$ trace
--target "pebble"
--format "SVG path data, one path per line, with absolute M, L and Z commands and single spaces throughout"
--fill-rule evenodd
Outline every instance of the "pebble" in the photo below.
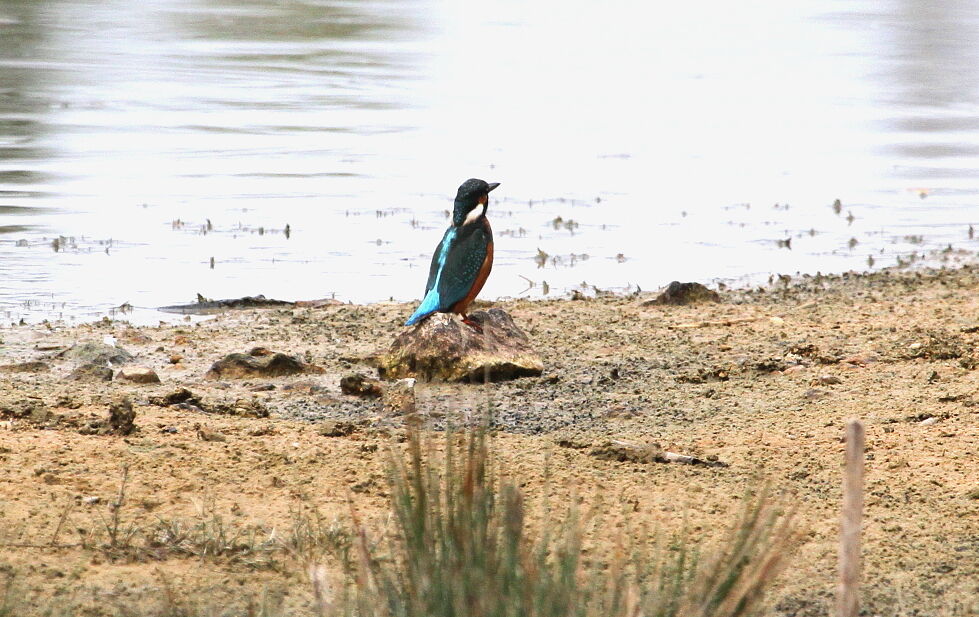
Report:
M 342 393 L 348 395 L 366 397 L 377 397 L 382 395 L 381 381 L 371 378 L 359 373 L 354 373 L 341 378 L 339 385 Z
M 141 384 L 156 384 L 161 383 L 160 376 L 152 369 L 144 367 L 124 367 L 116 374 L 115 379 Z
M 214 442 L 224 442 L 228 440 L 224 435 L 216 431 L 213 431 L 205 427 L 198 427 L 197 432 L 198 438 L 203 441 Z

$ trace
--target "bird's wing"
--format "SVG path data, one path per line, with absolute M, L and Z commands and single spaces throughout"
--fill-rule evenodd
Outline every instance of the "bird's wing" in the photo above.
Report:
M 475 225 L 470 228 L 462 227 L 459 233 L 450 243 L 437 278 L 437 290 L 440 300 L 440 309 L 448 308 L 465 297 L 471 289 L 486 258 L 491 237 L 486 229 L 480 225 Z
M 404 325 L 412 325 L 420 321 L 427 316 L 439 310 L 444 305 L 436 286 L 440 279 L 440 273 L 447 259 L 457 233 L 457 228 L 451 226 L 445 233 L 442 239 L 434 252 L 430 268 L 430 272 L 426 287 L 425 294 L 421 303 Z
M 457 228 L 451 226 L 446 231 L 441 241 L 434 251 L 431 263 L 429 276 L 426 284 L 425 295 L 427 296 L 434 286 L 437 279 L 440 267 L 447 257 L 447 253 L 457 232 Z

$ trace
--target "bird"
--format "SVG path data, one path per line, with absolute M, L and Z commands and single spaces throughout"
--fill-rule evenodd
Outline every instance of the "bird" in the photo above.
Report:
M 451 224 L 445 232 L 433 255 L 423 300 L 404 325 L 409 326 L 415 325 L 436 312 L 459 314 L 464 322 L 478 332 L 482 332 L 481 326 L 467 316 L 467 309 L 485 284 L 493 265 L 493 238 L 491 226 L 486 216 L 489 192 L 498 187 L 501 183 L 489 183 L 480 179 L 471 178 L 461 184 L 455 198 Z

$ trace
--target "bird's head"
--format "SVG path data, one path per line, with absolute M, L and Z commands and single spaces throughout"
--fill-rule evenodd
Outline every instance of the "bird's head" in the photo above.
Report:
M 455 199 L 453 215 L 453 225 L 457 227 L 477 219 L 485 214 L 488 201 L 488 193 L 497 187 L 501 183 L 488 183 L 480 179 L 468 179 L 459 188 Z

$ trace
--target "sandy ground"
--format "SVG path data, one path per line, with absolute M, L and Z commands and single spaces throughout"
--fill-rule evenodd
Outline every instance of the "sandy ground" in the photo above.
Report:
M 807 538 L 770 596 L 773 615 L 830 615 L 835 581 L 844 420 L 856 416 L 867 423 L 864 605 L 868 615 L 976 614 L 979 610 L 979 282 L 979 267 L 948 271 L 900 272 L 801 279 L 762 290 L 722 292 L 722 303 L 689 307 L 642 306 L 643 297 L 501 302 L 538 347 L 546 365 L 544 376 L 491 385 L 417 385 L 418 407 L 439 423 L 492 410 L 500 468 L 519 481 L 533 509 L 547 493 L 553 504 L 577 498 L 615 525 L 647 524 L 665 531 L 686 527 L 702 538 L 717 538 L 741 508 L 745 492 L 767 480 L 796 507 Z M 315 510 L 327 520 L 349 521 L 348 495 L 370 526 L 385 525 L 385 465 L 402 420 L 383 416 L 379 401 L 341 395 L 338 379 L 354 371 L 371 372 L 357 360 L 387 346 L 412 307 L 402 304 L 235 311 L 198 324 L 134 328 L 119 320 L 75 327 L 45 325 L 0 327 L 0 366 L 39 360 L 49 368 L 33 373 L 0 373 L 0 574 L 12 575 L 16 592 L 35 608 L 76 604 L 94 615 L 164 595 L 167 589 L 204 591 L 215 600 L 271 593 L 299 606 L 310 601 L 304 576 L 281 551 L 207 559 L 170 550 L 130 552 L 104 548 L 115 526 L 118 547 L 126 548 L 126 533 L 145 539 L 165 528 L 208 521 L 230 534 L 254 532 L 253 547 L 294 527 L 296 519 Z M 161 385 L 70 381 L 75 364 L 58 352 L 73 343 L 102 340 L 108 335 L 161 377 Z M 292 377 L 217 381 L 202 377 L 214 360 L 259 346 L 300 356 L 326 372 Z M 657 442 L 667 450 L 722 460 L 728 468 L 610 462 L 590 456 L 588 446 L 610 439 Z M 128 436 L 82 434 L 120 394 L 132 397 L 138 430 Z M 154 399 L 183 386 L 208 410 L 162 406 Z M 339 437 L 324 436 L 321 427 L 329 418 L 361 421 L 356 433 Z M 123 506 L 115 509 L 125 469 L 128 473 Z

